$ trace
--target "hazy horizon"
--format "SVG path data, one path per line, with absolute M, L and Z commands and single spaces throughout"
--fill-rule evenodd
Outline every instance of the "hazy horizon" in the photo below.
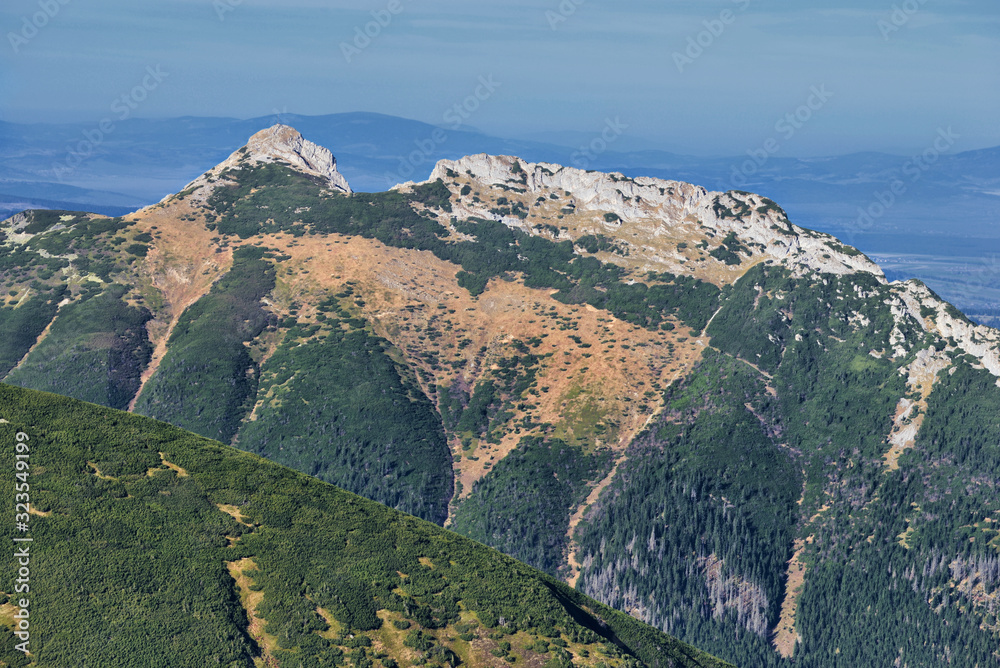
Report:
M 162 122 L 187 119 L 247 121 L 272 116 L 274 124 L 296 125 L 292 117 L 320 118 L 345 114 L 373 114 L 447 129 L 449 125 L 428 120 L 395 115 L 377 111 L 359 109 L 355 110 L 314 114 L 303 114 L 292 111 L 268 114 L 244 116 L 219 116 L 192 114 L 159 117 L 131 116 L 128 121 Z M 580 142 L 587 141 L 600 134 L 571 128 L 549 132 L 534 131 L 505 133 L 493 132 L 480 127 L 463 124 L 461 130 L 468 133 L 478 133 L 490 138 L 546 143 L 563 148 L 575 148 Z M 732 145 L 727 151 L 725 146 L 716 151 L 684 151 L 672 149 L 666 142 L 659 142 L 648 137 L 624 135 L 617 138 L 612 150 L 619 152 L 646 150 L 674 152 L 680 155 L 706 159 L 742 157 L 746 152 L 758 149 Z M 807 160 L 812 159 L 832 158 L 865 153 L 878 153 L 905 158 L 916 152 L 903 149 L 887 149 L 865 148 L 837 151 L 834 147 L 833 152 L 799 153 L 786 152 L 772 157 Z M 33 120 L 25 121 L 0 118 L 0 122 L 22 125 L 78 126 L 93 123 L 93 119 L 79 117 L 56 120 Z M 965 147 L 949 152 L 960 153 L 1000 148 L 999 143 Z M 324 146 L 334 151 L 334 146 Z
M 0 121 L 98 123 L 105 115 L 162 118 L 185 116 L 249 118 L 292 112 L 311 116 L 363 110 L 506 137 L 599 133 L 609 118 L 628 127 L 621 141 L 646 142 L 653 148 L 700 156 L 724 156 L 753 151 L 772 139 L 776 157 L 808 157 L 874 151 L 905 155 L 927 149 L 939 128 L 953 127 L 959 137 L 954 152 L 1000 145 L 1000 130 L 995 121 L 1000 97 L 1000 19 L 984 0 L 943 7 L 916 0 L 878 5 L 823 2 L 806 10 L 789 2 L 756 3 L 752 0 L 604 5 L 588 0 L 526 0 L 470 6 L 449 0 L 422 7 L 407 0 L 382 0 L 361 3 L 257 0 L 180 0 L 167 5 L 139 6 L 119 0 L 13 0 L 0 9 L 5 43 L 0 49 Z

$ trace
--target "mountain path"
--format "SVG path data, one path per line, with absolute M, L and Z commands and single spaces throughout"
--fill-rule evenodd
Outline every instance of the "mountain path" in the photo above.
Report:
M 614 478 L 620 465 L 626 460 L 626 456 L 623 452 L 616 460 L 610 472 L 593 488 L 585 501 L 581 504 L 570 518 L 567 533 L 568 542 L 567 559 L 570 570 L 570 574 L 567 581 L 570 586 L 575 587 L 583 568 L 577 559 L 576 553 L 579 548 L 573 537 L 574 532 L 588 509 L 598 500 L 601 494 L 610 484 Z
M 627 460 L 627 453 L 623 450 L 616 459 L 610 472 L 591 491 L 586 499 L 571 516 L 569 521 L 566 535 L 567 541 L 567 564 L 571 572 L 566 581 L 570 586 L 575 588 L 582 571 L 582 565 L 577 558 L 578 545 L 575 540 L 574 534 L 576 529 L 591 506 L 599 500 L 600 496 L 613 480 L 619 468 Z M 666 386 L 670 386 L 683 374 L 689 373 L 701 355 L 690 359 L 688 364 L 683 365 L 674 372 Z M 643 429 L 647 428 L 664 409 L 662 405 L 650 415 L 644 424 Z M 703 352 L 708 344 L 698 338 L 699 352 Z M 621 444 L 625 449 L 634 439 L 638 432 Z
M 203 295 L 197 295 L 188 300 L 175 314 L 165 331 L 156 343 L 149 363 L 140 376 L 140 385 L 130 402 L 126 410 L 132 413 L 138 399 L 141 395 L 146 385 L 158 369 L 167 352 L 167 344 L 173 331 L 185 310 Z
M 795 627 L 798 600 L 804 588 L 806 572 L 806 566 L 801 557 L 805 547 L 805 541 L 797 538 L 794 543 L 795 552 L 787 564 L 785 593 L 781 608 L 780 616 L 772 643 L 778 654 L 785 658 L 791 658 L 796 644 L 800 639 Z

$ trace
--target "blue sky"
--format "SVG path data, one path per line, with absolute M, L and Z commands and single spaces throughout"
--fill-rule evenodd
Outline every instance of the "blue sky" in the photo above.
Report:
M 348 3 L 313 0 L 170 0 L 147 4 L 132 0 L 5 0 L 0 11 L 0 120 L 97 122 L 124 96 L 137 117 L 226 116 L 245 118 L 280 112 L 319 114 L 364 110 L 447 124 L 447 112 L 463 105 L 466 124 L 503 136 L 537 136 L 556 131 L 599 134 L 608 119 L 618 119 L 631 139 L 660 148 L 701 155 L 741 154 L 776 138 L 785 156 L 829 155 L 867 149 L 904 153 L 926 149 L 940 128 L 952 127 L 959 136 L 958 150 L 1000 145 L 1000 15 L 995 0 L 903 0 L 799 3 L 788 0 L 637 1 L 579 0 L 509 0 L 502 2 L 379 0 Z M 355 39 L 365 29 L 375 37 Z

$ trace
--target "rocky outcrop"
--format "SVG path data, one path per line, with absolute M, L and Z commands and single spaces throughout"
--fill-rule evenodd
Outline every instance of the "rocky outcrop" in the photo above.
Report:
M 980 364 L 993 375 L 1000 378 L 1000 331 L 983 325 L 976 325 L 970 321 L 954 307 L 941 299 L 920 281 L 910 280 L 893 284 L 901 300 L 906 306 L 909 313 L 921 322 L 925 330 L 936 333 L 953 347 L 960 349 L 978 359 Z
M 250 137 L 245 147 L 234 153 L 218 167 L 225 168 L 238 167 L 241 162 L 265 163 L 286 162 L 298 171 L 325 179 L 329 182 L 331 188 L 346 193 L 352 192 L 347 180 L 337 169 L 336 159 L 329 150 L 305 139 L 299 132 L 288 126 L 278 124 L 258 132 Z
M 353 192 L 346 179 L 337 169 L 336 159 L 329 150 L 305 139 L 298 131 L 288 126 L 278 124 L 252 135 L 245 146 L 231 154 L 226 160 L 188 184 L 179 195 L 168 195 L 160 203 L 188 194 L 198 203 L 203 203 L 214 189 L 221 174 L 227 170 L 238 170 L 249 164 L 284 163 L 305 174 L 323 179 L 333 191 L 349 194 Z
M 685 221 L 693 221 L 724 236 L 732 231 L 742 244 L 753 244 L 763 254 L 794 269 L 807 269 L 840 275 L 861 272 L 873 274 L 884 284 L 884 275 L 878 265 L 856 250 L 841 244 L 832 236 L 798 227 L 790 223 L 782 210 L 772 202 L 761 196 L 740 191 L 714 192 L 686 183 L 646 177 L 631 178 L 619 173 L 601 173 L 546 163 L 527 163 L 515 157 L 478 154 L 452 161 L 443 159 L 436 166 L 428 180 L 441 179 L 447 183 L 450 174 L 473 179 L 487 186 L 521 190 L 527 193 L 565 192 L 571 196 L 575 210 L 616 214 L 619 219 L 607 225 L 618 226 L 654 219 L 662 226 L 678 225 Z M 521 221 L 504 219 L 505 223 L 530 231 Z

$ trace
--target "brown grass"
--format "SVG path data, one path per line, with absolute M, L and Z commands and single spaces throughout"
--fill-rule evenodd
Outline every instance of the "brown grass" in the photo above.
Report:
M 788 562 L 786 574 L 785 596 L 782 605 L 780 617 L 772 642 L 776 650 L 781 656 L 788 658 L 792 656 L 796 642 L 800 639 L 795 629 L 796 614 L 798 599 L 804 587 L 806 572 L 806 567 L 801 558 L 805 545 L 805 540 L 797 539 L 794 543 L 795 550 L 792 557 Z
M 18 609 L 13 603 L 9 602 L 0 606 L 0 624 L 9 628 L 14 629 L 15 623 L 14 615 Z
M 175 471 L 179 478 L 188 477 L 189 475 L 187 471 L 179 466 L 170 462 L 165 459 L 165 455 L 163 452 L 159 452 L 162 464 L 168 468 Z
M 224 504 L 216 504 L 219 509 L 220 510 L 231 516 L 239 523 L 249 527 L 251 525 L 242 514 L 240 510 L 237 506 Z
M 644 391 L 654 389 L 652 384 L 681 365 L 687 367 L 700 356 L 702 344 L 688 338 L 682 328 L 669 333 L 639 329 L 592 308 L 565 305 L 551 299 L 551 291 L 528 289 L 519 283 L 493 280 L 484 294 L 475 299 L 456 283 L 457 267 L 427 252 L 392 248 L 373 240 L 338 235 L 294 237 L 285 233 L 260 237 L 259 241 L 292 257 L 279 266 L 277 288 L 270 299 L 270 309 L 282 316 L 294 301 L 303 305 L 297 317 L 308 322 L 315 316 L 311 304 L 342 289 L 347 280 L 356 281 L 355 291 L 366 303 L 358 313 L 369 321 L 374 331 L 395 344 L 397 359 L 423 371 L 431 381 L 417 380 L 427 396 L 437 401 L 437 386 L 457 384 L 470 392 L 498 358 L 511 353 L 513 341 L 544 337 L 535 354 L 555 352 L 539 366 L 538 385 L 550 389 L 528 401 L 536 406 L 516 413 L 511 423 L 526 417 L 554 425 L 558 437 L 586 441 L 591 448 L 598 444 L 591 436 L 594 421 L 617 424 L 613 438 L 603 438 L 604 444 L 618 448 L 645 425 L 649 413 L 657 409 L 659 396 L 649 399 L 646 413 L 638 409 Z M 473 452 L 462 452 L 459 442 L 452 443 L 454 454 L 463 456 L 455 469 L 465 494 L 529 432 L 509 431 L 498 445 L 482 444 Z M 457 371 L 448 363 L 434 368 L 419 355 L 429 350 L 438 353 L 442 362 L 460 361 L 465 365 Z M 560 330 L 552 325 L 555 317 L 574 324 L 575 329 Z M 610 350 L 600 343 L 617 336 L 620 340 Z M 579 336 L 590 348 L 576 343 L 570 336 Z M 437 336 L 425 337 L 429 329 Z
M 325 609 L 321 607 L 317 607 L 316 612 L 322 617 L 329 627 L 326 631 L 317 633 L 322 637 L 329 639 L 335 638 L 341 632 L 341 624 Z
M 228 571 L 235 581 L 239 591 L 241 604 L 247 614 L 249 622 L 248 632 L 263 653 L 255 659 L 255 666 L 270 668 L 278 668 L 278 662 L 273 653 L 278 647 L 277 638 L 266 633 L 265 628 L 265 621 L 256 615 L 256 608 L 263 599 L 264 595 L 262 591 L 253 591 L 249 588 L 253 580 L 244 572 L 251 572 L 258 569 L 252 558 L 246 558 L 238 561 L 226 562 Z
M 116 478 L 111 476 L 107 476 L 103 474 L 99 468 L 93 462 L 87 461 L 87 463 L 92 469 L 93 467 L 96 477 L 105 480 L 116 480 Z

